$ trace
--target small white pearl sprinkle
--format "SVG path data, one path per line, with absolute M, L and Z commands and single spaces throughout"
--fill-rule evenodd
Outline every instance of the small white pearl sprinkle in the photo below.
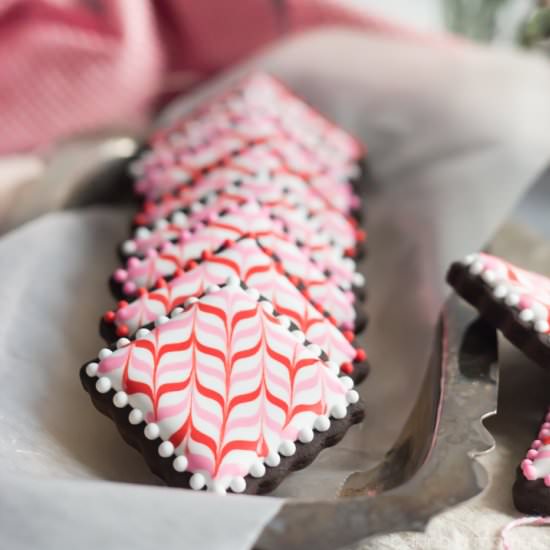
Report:
M 196 202 L 191 205 L 191 210 L 193 213 L 197 213 L 203 210 L 204 206 L 200 202 Z
M 298 342 L 302 344 L 305 342 L 305 336 L 303 332 L 298 330 L 295 330 L 291 332 L 291 333 Z
M 124 337 L 117 340 L 116 345 L 117 349 L 123 348 L 124 347 L 130 344 L 130 340 L 127 338 Z
M 140 339 L 145 337 L 149 335 L 150 331 L 148 329 L 144 328 L 140 328 L 136 333 L 136 339 Z
M 259 292 L 256 289 L 252 288 L 248 288 L 246 291 L 246 293 L 252 300 L 257 301 L 259 300 L 260 296 Z
M 171 313 L 171 318 L 174 318 L 184 313 L 184 309 L 181 307 L 176 307 Z
M 266 313 L 269 314 L 273 314 L 274 308 L 272 303 L 264 300 L 260 302 L 261 306 Z
M 469 266 L 469 270 L 470 274 L 474 275 L 478 275 L 482 272 L 484 268 L 484 264 L 480 261 L 476 260 Z
M 113 398 L 113 402 L 116 408 L 124 408 L 128 403 L 128 396 L 126 392 L 122 391 L 117 391 L 119 392 L 116 392 Z
M 158 450 L 158 452 L 161 457 L 166 458 L 171 456 L 174 452 L 174 445 L 169 441 L 164 441 L 159 445 Z
M 218 292 L 220 289 L 221 288 L 217 285 L 210 285 L 205 289 L 205 293 L 208 294 Z
M 96 389 L 98 392 L 103 394 L 108 392 L 111 388 L 112 387 L 111 380 L 107 377 L 101 377 L 97 380 L 96 385 Z
M 481 278 L 488 284 L 491 286 L 494 285 L 497 279 L 497 276 L 495 272 L 489 269 L 487 269 L 481 274 Z
M 187 217 L 183 212 L 179 211 L 173 214 L 171 218 L 172 224 L 181 227 L 185 226 L 187 222 Z
M 199 301 L 198 298 L 194 297 L 191 297 L 187 299 L 184 304 L 186 309 L 192 306 Z
M 280 454 L 287 457 L 289 456 L 293 456 L 296 452 L 296 446 L 293 441 L 288 440 L 286 440 L 281 442 L 278 449 Z
M 355 271 L 356 269 L 356 264 L 354 260 L 346 257 L 347 258 L 343 258 L 342 262 L 346 267 L 349 271 Z
M 336 404 L 331 408 L 330 412 L 331 416 L 337 419 L 341 419 L 345 417 L 347 413 L 347 408 L 342 404 Z
M 321 348 L 317 344 L 313 344 L 313 343 L 307 346 L 308 351 L 317 357 L 321 356 L 322 352 Z
M 548 316 L 548 309 L 542 304 L 538 302 L 533 302 L 530 307 L 534 313 L 535 319 L 540 320 L 547 320 Z
M 264 476 L 266 472 L 266 469 L 263 463 L 259 462 L 256 462 L 251 465 L 249 472 L 251 476 L 255 478 L 259 478 Z
M 129 421 L 132 425 L 136 425 L 142 422 L 143 420 L 143 414 L 141 410 L 137 409 L 134 409 L 130 412 L 129 417 Z
M 308 443 L 312 441 L 314 437 L 314 433 L 312 429 L 305 427 L 298 432 L 298 438 L 300 442 L 304 443 Z
M 124 242 L 122 246 L 122 250 L 125 255 L 129 255 L 135 253 L 137 249 L 137 247 L 136 243 L 132 240 L 128 240 Z
M 155 222 L 155 228 L 161 230 L 167 227 L 169 224 L 168 220 L 164 219 L 160 219 Z
M 354 387 L 354 383 L 352 379 L 347 376 L 343 376 L 339 378 L 340 382 L 342 385 L 346 390 L 350 390 Z
M 351 288 L 351 284 L 347 281 L 341 281 L 339 284 L 340 288 L 345 291 L 349 291 Z
M 326 416 L 319 416 L 315 419 L 314 423 L 314 427 L 317 431 L 322 432 L 323 432 L 327 431 L 330 427 L 330 421 L 328 417 Z
M 98 369 L 98 363 L 96 362 L 90 362 L 86 367 L 86 373 L 89 377 L 93 377 L 96 376 Z
M 537 320 L 534 325 L 535 330 L 538 332 L 542 333 L 546 333 L 549 331 L 550 327 L 549 323 L 547 321 L 541 320 Z
M 235 477 L 231 480 L 230 485 L 231 490 L 235 493 L 241 493 L 245 491 L 246 487 L 246 482 L 244 478 L 239 476 Z
M 519 319 L 525 322 L 529 322 L 533 320 L 535 316 L 533 311 L 529 308 L 527 308 L 522 310 L 519 314 Z
M 326 364 L 329 369 L 335 374 L 338 375 L 340 372 L 340 367 L 336 362 L 332 361 L 327 361 Z
M 206 481 L 204 475 L 200 473 L 196 473 L 191 476 L 189 483 L 190 487 L 194 490 L 199 490 L 203 489 L 206 483 Z
M 471 265 L 477 259 L 477 255 L 475 254 L 471 254 L 469 255 L 468 255 L 464 258 L 463 263 L 466 265 Z
M 159 316 L 155 321 L 155 326 L 157 327 L 162 325 L 163 324 L 164 324 L 170 320 L 169 317 L 165 316 Z
M 355 272 L 357 273 L 354 273 L 352 279 L 353 285 L 359 287 L 364 286 L 365 282 L 365 278 L 363 274 L 359 272 Z
M 148 424 L 147 424 L 144 430 L 145 437 L 150 440 L 154 440 L 155 439 L 159 436 L 160 432 L 159 426 L 155 423 L 150 423 Z
M 520 299 L 520 297 L 517 293 L 513 292 L 508 293 L 508 294 L 505 299 L 505 303 L 510 306 L 515 306 L 519 303 Z
M 240 285 L 240 281 L 239 277 L 235 275 L 232 275 L 227 278 L 226 283 L 225 281 L 226 286 L 233 287 L 239 287 Z
M 150 237 L 151 233 L 149 229 L 145 227 L 141 227 L 136 230 L 135 235 L 136 239 L 140 239 L 141 240 L 146 239 Z
M 285 328 L 289 328 L 291 324 L 291 321 L 289 317 L 285 315 L 280 315 L 278 318 L 279 323 Z
M 350 390 L 346 392 L 346 399 L 348 403 L 353 404 L 357 403 L 359 400 L 359 395 L 357 391 L 355 390 Z
M 173 468 L 178 472 L 184 472 L 187 468 L 188 464 L 188 460 L 185 456 L 181 455 L 182 456 L 177 456 L 174 460 L 172 464 Z
M 214 493 L 220 495 L 224 495 L 228 492 L 226 488 L 220 480 L 214 480 L 211 489 Z
M 508 290 L 506 286 L 502 284 L 499 284 L 494 288 L 493 293 L 494 297 L 498 299 L 502 299 L 505 298 L 508 293 Z
M 280 455 L 276 452 L 270 452 L 265 459 L 265 462 L 268 466 L 273 467 L 277 467 L 280 463 Z
M 98 356 L 99 359 L 102 360 L 108 357 L 113 353 L 111 349 L 107 348 L 104 348 L 99 351 Z

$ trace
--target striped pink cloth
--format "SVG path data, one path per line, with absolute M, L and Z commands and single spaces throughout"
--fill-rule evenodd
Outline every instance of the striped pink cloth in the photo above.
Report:
M 286 34 L 326 24 L 348 25 L 377 32 L 414 36 L 412 32 L 392 25 L 378 18 L 343 8 L 327 0 L 0 0 L 0 118 L 3 122 L 0 137 L 0 154 L 33 150 L 44 147 L 63 137 L 107 124 L 126 121 L 150 111 L 160 97 L 168 91 L 181 91 Z

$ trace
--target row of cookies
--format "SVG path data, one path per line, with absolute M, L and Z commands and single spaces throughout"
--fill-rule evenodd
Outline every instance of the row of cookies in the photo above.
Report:
M 366 325 L 360 306 L 365 282 L 354 261 L 364 253 L 365 234 L 357 224 L 359 205 L 353 182 L 360 176 L 361 148 L 353 138 L 327 120 L 269 76 L 258 73 L 151 136 L 148 149 L 133 165 L 134 189 L 141 202 L 131 237 L 121 244 L 119 252 L 125 264 L 111 276 L 111 289 L 120 302 L 101 320 L 101 333 L 110 345 L 81 370 L 82 381 L 97 408 L 114 419 L 124 438 L 141 452 L 154 472 L 170 484 L 210 490 L 257 493 L 272 490 L 289 471 L 306 466 L 322 448 L 337 443 L 349 426 L 361 420 L 364 412 L 353 386 L 367 376 L 366 352 L 354 346 L 355 335 Z

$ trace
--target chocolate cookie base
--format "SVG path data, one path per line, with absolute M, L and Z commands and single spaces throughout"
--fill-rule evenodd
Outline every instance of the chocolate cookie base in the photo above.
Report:
M 188 472 L 177 472 L 172 465 L 173 457 L 167 458 L 159 457 L 158 448 L 161 442 L 160 438 L 150 441 L 144 435 L 145 422 L 135 425 L 130 424 L 129 415 L 132 409 L 129 405 L 123 408 L 117 408 L 113 403 L 114 389 L 102 395 L 96 390 L 95 385 L 96 378 L 90 378 L 86 373 L 84 365 L 80 371 L 80 376 L 83 387 L 88 392 L 95 407 L 103 414 L 112 419 L 123 439 L 143 456 L 152 472 L 164 481 L 167 485 L 189 489 L 189 481 L 192 474 Z M 323 449 L 335 445 L 340 441 L 351 426 L 362 421 L 364 417 L 364 406 L 359 402 L 348 407 L 348 413 L 344 419 L 331 419 L 331 427 L 325 432 L 315 432 L 315 438 L 309 443 L 305 444 L 296 441 L 296 453 L 290 457 L 282 457 L 278 467 L 267 467 L 267 474 L 261 478 L 255 478 L 249 475 L 245 478 L 247 483 L 245 493 L 250 494 L 263 494 L 274 490 L 290 472 L 304 468 L 312 462 Z
M 458 294 L 478 310 L 481 316 L 497 329 L 501 331 L 507 339 L 531 359 L 543 367 L 550 367 L 550 346 L 541 335 L 519 319 L 518 313 L 514 308 L 495 298 L 492 292 L 492 288 L 478 277 L 470 274 L 468 266 L 461 263 L 453 263 L 450 268 L 447 275 L 447 281 L 455 290 Z
M 518 511 L 528 515 L 546 516 L 550 515 L 550 487 L 546 486 L 543 479 L 539 479 L 530 481 L 525 478 L 520 468 L 518 468 L 515 482 L 512 489 L 512 493 L 514 505 Z

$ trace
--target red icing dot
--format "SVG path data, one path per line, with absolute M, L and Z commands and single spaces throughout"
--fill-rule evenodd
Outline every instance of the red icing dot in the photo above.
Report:
M 306 289 L 302 291 L 303 296 L 308 300 L 311 300 L 311 296 L 310 292 Z
M 268 247 L 264 247 L 263 250 L 263 251 L 266 255 L 271 256 L 273 255 L 273 253 L 272 249 Z
M 183 269 L 179 266 L 175 269 L 174 276 L 178 277 L 178 276 L 182 275 L 183 271 Z
M 208 250 L 206 250 L 202 252 L 201 257 L 204 260 L 210 260 L 213 256 L 213 255 L 212 251 Z
M 347 247 L 344 252 L 345 256 L 351 257 L 355 256 L 356 252 L 355 248 L 351 247 Z
M 226 248 L 229 248 L 235 245 L 235 241 L 231 239 L 227 239 L 223 242 L 223 246 Z
M 346 374 L 351 374 L 353 371 L 353 366 L 352 364 L 348 362 L 349 363 L 343 363 L 341 366 L 341 371 Z
M 120 300 L 117 305 L 118 309 L 120 309 L 124 308 L 128 306 L 128 302 L 125 300 Z
M 366 232 L 362 230 L 357 230 L 356 233 L 356 239 L 360 242 L 361 242 L 365 241 L 366 237 Z
M 356 351 L 356 355 L 355 359 L 360 362 L 364 361 L 366 358 L 366 353 L 364 349 L 360 348 L 359 347 Z
M 192 260 L 188 262 L 187 261 L 186 267 L 185 265 L 187 271 L 188 270 L 195 269 L 198 265 L 196 261 Z
M 107 311 L 104 315 L 104 317 L 103 317 L 106 322 L 111 323 L 114 321 L 115 317 L 115 312 L 113 311 Z
M 541 438 L 542 444 L 545 445 L 550 445 L 550 436 L 546 436 L 546 437 Z
M 354 332 L 350 330 L 345 330 L 343 333 L 344 337 L 350 342 L 354 340 L 355 336 Z
M 281 274 L 285 273 L 284 272 L 284 268 L 282 264 L 280 263 L 276 263 L 275 266 L 277 271 Z
M 124 325 L 120 325 L 119 327 L 118 325 L 116 332 L 117 336 L 122 337 L 126 336 L 129 334 L 129 330 L 128 326 Z
M 140 288 L 139 288 L 137 293 L 138 293 L 139 296 L 143 296 L 147 294 L 147 289 L 146 289 L 142 287 Z
M 317 311 L 321 313 L 325 312 L 324 311 L 324 309 L 322 305 L 320 304 L 315 304 L 314 306 Z
M 146 221 L 144 214 L 138 213 L 140 214 L 135 215 L 134 219 L 134 223 L 137 225 L 144 225 Z
M 165 279 L 161 277 L 161 278 L 158 279 L 156 285 L 158 288 L 162 288 L 167 286 L 167 283 Z

